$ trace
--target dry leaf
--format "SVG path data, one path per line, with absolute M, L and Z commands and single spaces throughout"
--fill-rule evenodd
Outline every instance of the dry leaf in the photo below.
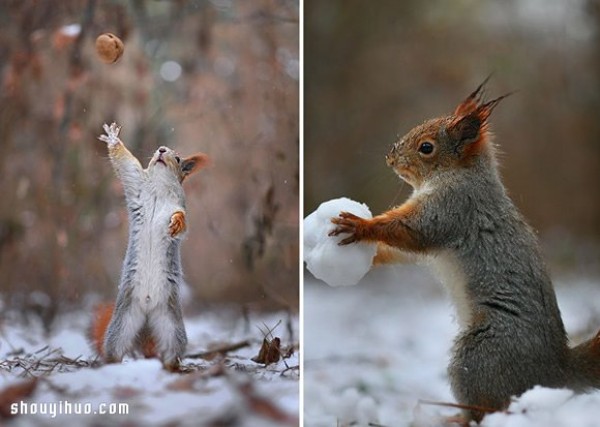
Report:
M 37 385 L 37 378 L 33 378 L 33 379 L 15 384 L 14 384 L 3 389 L 0 393 L 0 417 L 5 418 L 9 418 L 19 414 L 11 412 L 11 408 L 12 404 L 17 403 L 24 400 L 32 395 Z
M 174 391 L 191 391 L 195 390 L 195 385 L 199 379 L 204 379 L 212 377 L 217 377 L 225 375 L 225 366 L 220 363 L 205 370 L 193 372 L 193 373 L 186 375 L 172 382 L 167 385 L 167 389 Z
M 128 399 L 135 397 L 141 394 L 141 390 L 133 387 L 125 386 L 118 386 L 113 388 L 112 392 L 112 396 L 117 400 L 121 400 Z
M 257 363 L 261 363 L 266 365 L 278 362 L 281 357 L 281 353 L 280 338 L 276 337 L 270 341 L 266 338 L 263 339 L 263 343 L 259 352 L 257 356 L 251 359 L 253 361 Z
M 184 357 L 189 358 L 201 358 L 209 361 L 213 359 L 218 356 L 223 356 L 229 352 L 237 350 L 251 345 L 248 340 L 244 340 L 239 342 L 231 344 L 224 344 L 220 343 L 213 346 L 210 346 L 208 351 L 200 352 L 201 353 L 188 354 Z
M 256 414 L 283 425 L 288 425 L 293 426 L 298 425 L 298 420 L 294 417 L 281 409 L 271 401 L 262 396 L 257 393 L 252 383 L 247 382 L 237 384 L 238 391 L 244 399 L 249 409 Z

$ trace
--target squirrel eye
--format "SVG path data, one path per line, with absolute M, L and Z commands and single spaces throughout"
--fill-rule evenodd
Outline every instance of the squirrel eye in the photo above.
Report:
M 421 143 L 418 149 L 419 152 L 423 154 L 427 155 L 431 154 L 434 150 L 434 146 L 432 142 L 427 141 L 422 143 Z
M 180 163 L 181 160 L 179 156 L 175 156 L 175 158 L 178 164 L 179 163 Z

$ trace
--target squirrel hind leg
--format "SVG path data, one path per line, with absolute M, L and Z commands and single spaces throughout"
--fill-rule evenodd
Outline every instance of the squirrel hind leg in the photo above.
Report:
M 144 313 L 129 306 L 130 307 L 119 307 L 115 310 L 111 321 L 108 328 L 104 342 L 104 357 L 107 363 L 111 363 L 120 362 L 124 356 L 132 350 L 136 343 L 136 339 L 146 320 Z
M 156 349 L 165 369 L 172 371 L 177 370 L 180 365 L 180 361 L 183 357 L 187 344 L 187 336 L 184 325 L 180 307 L 173 307 L 169 306 L 169 308 L 158 310 L 152 313 L 149 318 L 152 335 L 156 341 Z

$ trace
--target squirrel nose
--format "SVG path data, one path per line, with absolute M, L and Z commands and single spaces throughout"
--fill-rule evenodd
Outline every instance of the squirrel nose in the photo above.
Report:
M 164 147 L 160 147 L 158 151 L 160 152 L 158 153 L 162 153 L 161 154 L 166 152 L 166 148 Z

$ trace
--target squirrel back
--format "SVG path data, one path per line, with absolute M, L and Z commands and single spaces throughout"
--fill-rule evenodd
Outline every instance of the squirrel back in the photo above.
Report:
M 488 120 L 493 110 L 506 95 L 487 102 L 481 98 L 484 82 L 448 116 L 429 120 L 411 130 L 393 145 L 386 159 L 387 165 L 414 188 L 412 196 L 402 205 L 368 220 L 345 212 L 332 220 L 337 226 L 331 234 L 349 233 L 339 244 L 348 244 L 359 241 L 375 242 L 379 245 L 374 264 L 394 262 L 396 252 L 412 252 L 428 260 L 448 289 L 456 308 L 461 331 L 455 342 L 448 374 L 455 397 L 462 405 L 499 410 L 507 407 L 512 396 L 519 395 L 535 385 L 570 388 L 581 391 L 600 386 L 600 338 L 593 339 L 573 349 L 569 349 L 554 290 L 535 235 L 508 196 L 500 178 Z M 482 419 L 483 411 L 473 410 L 467 415 L 476 420 Z

